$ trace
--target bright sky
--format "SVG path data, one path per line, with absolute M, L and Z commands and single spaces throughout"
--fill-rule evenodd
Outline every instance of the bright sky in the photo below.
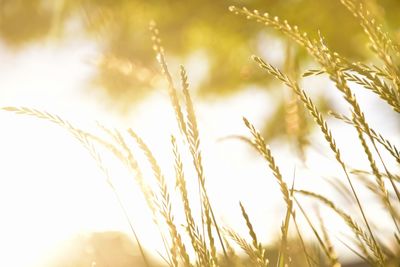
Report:
M 94 161 L 81 145 L 63 129 L 48 122 L 0 111 L 0 122 L 2 126 L 0 142 L 0 209 L 1 213 L 0 230 L 0 265 L 11 267 L 30 267 L 36 264 L 58 243 L 76 234 L 88 231 L 118 230 L 129 232 L 127 223 L 111 189 Z M 27 106 L 57 114 L 88 131 L 94 129 L 97 121 L 109 126 L 124 129 L 131 127 L 141 135 L 153 150 L 168 177 L 172 177 L 172 155 L 169 139 L 171 133 L 177 134 L 173 113 L 164 87 L 157 91 L 143 102 L 132 108 L 130 115 L 123 117 L 110 107 L 101 91 L 87 89 L 88 79 L 96 67 L 91 63 L 98 55 L 96 45 L 78 37 L 58 43 L 44 41 L 16 53 L 0 44 L 0 106 Z M 266 92 L 251 88 L 238 94 L 219 100 L 203 100 L 194 98 L 199 121 L 209 193 L 219 219 L 241 233 L 246 234 L 239 212 L 238 201 L 243 201 L 263 241 L 271 241 L 279 231 L 284 207 L 278 186 L 263 161 L 244 144 L 236 140 L 217 141 L 219 138 L 234 134 L 248 134 L 240 118 L 246 115 L 258 128 L 273 108 L 273 103 Z M 135 226 L 146 247 L 162 251 L 160 241 L 137 187 L 127 172 L 110 157 L 105 156 L 106 166 L 110 168 L 111 176 Z M 308 165 L 313 171 L 304 171 L 290 155 L 290 147 L 272 143 L 278 164 L 290 183 L 295 165 L 297 181 L 301 188 L 319 188 L 318 192 L 333 195 L 319 177 L 325 173 L 338 173 L 338 165 L 331 165 L 331 155 L 326 145 L 322 151 L 328 158 L 310 150 Z M 333 134 L 344 137 L 339 139 L 339 146 L 348 147 L 351 142 L 345 127 Z M 339 220 L 331 219 L 327 222 L 328 228 L 337 224 Z M 188 183 L 193 192 L 197 192 L 196 183 Z M 355 158 L 351 161 L 357 166 L 362 160 Z M 189 64 L 189 75 L 195 68 Z M 314 83 L 320 90 L 322 84 Z M 320 138 L 319 144 L 325 145 Z
M 0 112 L 0 119 L 4 127 L 0 144 L 1 149 L 0 158 L 3 165 L 0 171 L 0 191 L 2 218 L 0 232 L 0 250 L 9 252 L 0 256 L 0 262 L 7 266 L 32 266 L 55 244 L 76 234 L 88 231 L 117 230 L 128 232 L 128 225 L 112 192 L 94 161 L 80 144 L 63 129 L 48 122 L 29 117 Z M 174 117 L 165 92 L 157 92 L 132 110 L 132 116 L 122 117 L 108 106 L 99 92 L 87 90 L 87 79 L 95 68 L 89 62 L 97 56 L 94 44 L 76 39 L 59 44 L 44 42 L 15 53 L 2 46 L 0 50 L 1 61 L 0 66 L 0 106 L 27 106 L 60 115 L 85 129 L 93 129 L 97 120 L 113 127 L 133 127 L 151 146 L 168 174 L 172 174 L 172 166 L 168 166 L 172 159 L 169 140 L 171 132 L 176 134 Z M 242 143 L 229 141 L 217 143 L 218 138 L 244 131 L 241 119 L 243 114 L 256 121 L 259 110 L 265 110 L 266 93 L 252 90 L 236 97 L 228 98 L 222 106 L 220 102 L 198 103 L 199 119 L 203 143 L 205 158 L 214 180 L 209 182 L 210 194 L 218 195 L 219 189 L 229 183 L 229 190 L 224 190 L 225 199 L 215 203 L 216 209 L 229 207 L 250 194 L 242 186 L 253 183 L 257 176 L 257 169 L 251 161 L 246 162 L 249 168 L 236 164 L 251 155 Z M 126 203 L 139 203 L 135 205 L 127 205 L 132 220 L 138 227 L 139 235 L 146 238 L 142 241 L 146 246 L 160 248 L 158 233 L 150 226 L 151 222 L 148 214 L 136 186 L 129 175 L 116 167 L 116 177 L 112 177 Z M 257 194 L 262 197 L 264 191 L 260 186 Z M 247 181 L 238 181 L 239 173 Z M 159 114 L 165 114 L 161 121 Z

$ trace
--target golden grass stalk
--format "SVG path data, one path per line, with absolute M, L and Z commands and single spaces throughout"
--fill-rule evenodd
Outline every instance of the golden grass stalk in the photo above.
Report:
M 157 195 L 149 185 L 145 181 L 141 170 L 138 163 L 133 154 L 131 149 L 127 144 L 122 134 L 117 130 L 113 132 L 105 128 L 103 130 L 113 137 L 118 144 L 122 147 L 126 154 L 126 156 L 121 160 L 128 168 L 134 175 L 135 181 L 139 186 L 144 196 L 147 205 L 152 213 L 152 219 L 154 223 L 157 227 L 163 242 L 164 247 L 167 254 L 167 258 L 158 253 L 162 259 L 166 262 L 168 266 L 173 266 L 173 262 L 171 254 L 167 244 L 166 238 L 160 226 L 157 216 L 158 211 L 156 207 L 159 207 Z
M 224 255 L 228 259 L 227 255 L 220 231 L 212 208 L 209 199 L 206 188 L 206 184 L 202 160 L 202 156 L 200 148 L 200 139 L 196 116 L 188 87 L 189 87 L 187 74 L 184 67 L 180 65 L 180 72 L 182 87 L 182 91 L 184 96 L 187 115 L 186 118 L 186 139 L 189 145 L 189 149 L 192 156 L 193 162 L 198 178 L 201 190 L 202 199 L 207 231 L 209 238 L 211 253 L 214 263 L 217 264 L 217 258 L 213 235 L 212 232 L 212 224 L 214 224 Z
M 301 89 L 296 81 L 294 81 L 284 74 L 278 69 L 264 61 L 260 57 L 252 56 L 253 60 L 263 69 L 277 79 L 281 81 L 287 86 L 294 91 L 294 92 L 303 103 L 305 107 L 309 112 L 312 116 L 320 128 L 323 134 L 331 149 L 334 153 L 337 160 L 341 165 L 345 165 L 341 157 L 340 152 L 338 148 L 330 130 L 325 120 L 322 115 L 317 108 L 313 103 L 310 97 Z
M 328 247 L 327 247 L 322 238 L 315 227 L 312 223 L 309 217 L 297 199 L 294 196 L 294 200 L 302 213 L 317 239 L 317 240 L 325 255 L 328 259 L 330 263 L 330 266 L 334 267 L 338 267 L 342 266 L 338 263 L 336 258 L 333 258 L 329 251 Z
M 171 103 L 173 107 L 176 118 L 181 134 L 186 137 L 188 136 L 186 122 L 182 110 L 177 92 L 172 77 L 170 73 L 166 62 L 164 53 L 164 49 L 161 44 L 161 39 L 159 36 L 159 32 L 154 21 L 150 23 L 150 30 L 152 34 L 153 48 L 157 54 L 157 59 L 161 67 L 162 72 L 166 78 L 168 83 L 168 92 L 170 99 Z M 201 186 L 201 182 L 199 179 L 199 188 L 200 192 L 199 193 L 200 197 L 201 215 L 203 231 L 204 236 L 204 219 L 203 196 Z M 210 238 L 210 243 L 214 244 L 212 236 Z
M 249 231 L 249 234 L 252 239 L 252 241 L 253 249 L 256 255 L 257 259 L 258 266 L 262 267 L 266 267 L 268 264 L 268 260 L 266 257 L 266 251 L 262 246 L 262 245 L 257 239 L 257 237 L 254 230 L 249 217 L 244 207 L 240 201 L 239 203 L 244 220 L 245 218 L 246 225 Z
M 230 229 L 225 229 L 226 234 L 246 253 L 251 261 L 255 266 L 268 266 L 261 262 L 259 256 L 252 246 L 251 244 L 250 244 L 242 237 L 234 231 Z M 268 264 L 268 260 L 266 260 L 266 264 Z
M 400 113 L 400 103 L 399 99 L 396 95 L 395 91 L 387 85 L 385 81 L 380 78 L 377 74 L 370 70 L 365 68 L 358 67 L 358 64 L 350 64 L 350 70 L 356 70 L 356 74 L 349 71 L 344 72 L 344 75 L 347 81 L 354 82 L 359 85 L 363 86 L 365 88 L 370 90 L 376 94 L 388 104 L 391 106 L 394 111 Z
M 361 110 L 359 105 L 353 93 L 352 93 L 347 85 L 342 72 L 336 70 L 336 75 L 330 75 L 333 77 L 331 79 L 335 81 L 338 88 L 344 93 L 344 97 L 353 109 L 352 113 L 353 117 L 354 126 L 357 132 L 362 145 L 370 163 L 373 172 L 377 174 L 376 179 L 378 186 L 382 192 L 384 199 L 387 191 L 386 187 L 379 175 L 379 171 L 376 166 L 374 162 L 370 161 L 373 159 L 371 152 L 366 144 L 365 139 L 363 142 L 362 132 L 359 128 L 363 128 L 365 132 L 372 144 L 377 154 L 389 177 L 391 184 L 395 191 L 400 202 L 400 195 L 398 190 L 384 162 L 376 145 L 376 143 L 372 135 L 370 127 L 366 121 L 364 114 Z M 393 218 L 393 210 L 390 206 L 390 202 L 385 201 L 385 203 L 389 209 L 389 210 Z M 397 230 L 399 231 L 399 229 L 396 222 L 395 222 Z
M 357 223 L 352 217 L 342 210 L 335 205 L 332 201 L 321 195 L 316 193 L 304 190 L 295 190 L 295 192 L 318 200 L 339 215 L 353 232 L 357 239 L 357 246 L 361 251 L 363 256 L 371 262 L 375 264 L 380 264 L 372 259 L 364 244 L 365 243 L 377 259 L 379 258 L 382 253 L 380 246 L 377 246 L 375 242 L 372 239 L 369 233 L 368 233 L 359 225 Z
M 308 97 L 304 90 L 301 89 L 297 83 L 285 75 L 278 69 L 267 63 L 260 58 L 253 55 L 253 59 L 258 63 L 260 67 L 264 69 L 269 73 L 276 78 L 281 81 L 295 92 L 303 103 L 316 122 L 320 128 L 322 132 L 332 151 L 334 152 L 336 160 L 338 161 L 346 177 L 364 220 L 367 226 L 369 231 L 372 238 L 378 247 L 377 241 L 376 242 L 360 201 L 357 193 L 354 187 L 347 170 L 344 162 L 341 157 L 340 151 L 337 147 L 336 143 L 328 126 L 325 120 L 322 115 L 317 108 L 313 103 L 310 97 Z M 380 259 L 383 264 L 383 254 L 380 254 Z
M 175 161 L 176 184 L 180 192 L 183 204 L 186 221 L 187 224 L 186 229 L 190 238 L 192 246 L 198 258 L 198 263 L 201 266 L 205 266 L 210 264 L 211 260 L 206 252 L 207 250 L 204 239 L 199 232 L 195 222 L 193 218 L 192 212 L 189 200 L 185 177 L 183 169 L 183 165 L 177 143 L 175 138 L 172 134 L 171 139 L 171 144 L 172 144 Z
M 243 120 L 246 126 L 250 131 L 253 137 L 253 142 L 258 151 L 268 163 L 268 165 L 277 180 L 279 185 L 285 202 L 287 206 L 291 206 L 291 201 L 288 188 L 286 182 L 284 181 L 279 168 L 276 164 L 273 156 L 272 155 L 271 151 L 267 146 L 264 139 L 261 135 L 251 123 L 244 117 Z
M 337 89 L 341 91 L 345 100 L 349 103 L 352 108 L 352 113 L 355 114 L 356 119 L 365 130 L 381 160 L 386 170 L 387 169 L 383 161 L 375 144 L 375 142 L 370 133 L 370 128 L 361 109 L 355 96 L 350 89 L 346 82 L 346 80 L 342 66 L 344 63 L 341 57 L 336 53 L 331 52 L 325 44 L 321 36 L 319 41 L 309 39 L 306 34 L 301 34 L 297 26 L 292 26 L 286 21 L 281 22 L 278 17 L 270 18 L 268 14 L 261 16 L 256 9 L 252 12 L 245 8 L 240 9 L 235 7 L 230 7 L 230 10 L 235 13 L 244 15 L 249 19 L 253 19 L 266 25 L 271 26 L 291 38 L 305 48 L 322 66 L 324 70 L 329 76 L 332 81 L 336 84 Z M 394 83 L 399 85 L 397 73 L 392 71 L 388 74 L 390 77 L 394 76 Z M 392 180 L 391 183 L 397 192 L 397 189 Z M 367 221 L 365 220 L 369 230 L 370 228 Z M 346 2 L 354 2 L 349 0 Z
M 297 222 L 296 215 L 295 211 L 293 210 L 292 214 L 292 218 L 296 229 L 297 234 L 301 243 L 302 247 L 307 263 L 309 267 L 310 267 L 314 266 L 312 265 L 313 263 L 315 267 L 317 264 L 316 260 L 308 253 L 306 245 L 304 241 L 304 239 L 299 226 Z
M 178 231 L 174 222 L 174 217 L 172 213 L 172 204 L 171 204 L 169 191 L 167 186 L 165 178 L 157 161 L 153 155 L 151 151 L 142 139 L 131 129 L 129 129 L 128 132 L 135 140 L 145 155 L 152 168 L 155 177 L 158 183 L 159 188 L 162 198 L 160 204 L 158 200 L 156 204 L 157 204 L 159 211 L 164 218 L 168 226 L 170 233 L 172 242 L 171 249 L 172 261 L 174 266 L 178 266 L 177 255 L 181 258 L 185 266 L 191 266 L 190 259 L 188 255 L 180 234 Z
M 391 177 L 384 161 L 381 156 L 374 139 L 371 133 L 371 129 L 365 118 L 365 116 L 361 109 L 355 96 L 347 85 L 344 73 L 340 68 L 340 59 L 336 56 L 336 60 L 332 60 L 332 54 L 323 42 L 322 37 L 320 43 L 321 43 L 322 51 L 325 55 L 325 60 L 321 62 L 330 78 L 336 85 L 336 86 L 343 94 L 344 99 L 349 103 L 352 108 L 353 120 L 359 138 L 370 163 L 373 172 L 377 174 L 376 179 L 379 188 L 383 196 L 384 204 L 389 208 L 389 212 L 392 217 L 398 233 L 400 231 L 395 218 L 393 208 L 392 208 L 388 197 L 386 197 L 387 191 L 385 184 L 382 182 L 382 178 L 379 176 L 379 172 L 373 159 L 372 155 L 366 143 L 363 139 L 360 127 L 364 129 L 376 152 L 389 177 L 391 184 L 395 191 L 400 201 L 400 195 L 396 185 Z M 383 256 L 380 260 L 384 261 Z M 366 225 L 370 228 L 368 224 Z
M 333 53 L 336 60 L 337 67 L 343 72 L 344 77 L 347 81 L 354 82 L 375 93 L 388 104 L 389 104 L 394 111 L 400 113 L 400 96 L 396 89 L 386 82 L 391 80 L 391 74 L 387 73 L 387 71 L 375 65 L 369 66 L 367 64 L 359 62 L 351 62 L 335 53 Z M 306 71 L 302 76 L 307 77 L 313 75 L 319 75 L 327 72 L 324 67 L 321 69 L 314 69 Z
M 225 242 L 224 242 L 226 247 L 230 262 L 228 262 L 226 263 L 231 265 L 229 266 L 236 267 L 241 267 L 245 266 L 243 265 L 240 257 L 236 254 L 235 250 L 231 245 L 228 240 L 226 235 L 223 236 Z M 221 266 L 225 266 L 223 262 L 221 265 Z
M 285 202 L 287 207 L 287 211 L 284 224 L 282 228 L 282 247 L 278 260 L 278 267 L 285 266 L 285 261 L 287 257 L 286 248 L 286 244 L 289 226 L 290 217 L 291 213 L 292 206 L 292 202 L 286 182 L 284 181 L 278 166 L 276 165 L 275 160 L 270 150 L 265 143 L 264 139 L 261 135 L 249 121 L 245 118 L 243 118 L 244 122 L 246 126 L 250 131 L 253 137 L 253 142 L 258 151 L 264 158 L 268 163 L 269 168 L 271 169 L 274 175 L 277 180 Z
M 277 266 L 282 267 L 286 266 L 285 262 L 289 262 L 289 258 L 288 245 L 287 243 L 288 239 L 289 225 L 291 217 L 292 216 L 294 216 L 293 205 L 293 201 L 290 201 L 289 205 L 286 206 L 286 215 L 281 227 L 281 232 L 282 238 L 278 256 L 278 259 Z M 293 197 L 294 180 L 293 179 L 292 189 L 291 187 L 290 194 L 290 199 L 294 198 Z
M 108 173 L 105 169 L 100 156 L 97 151 L 93 143 L 93 141 L 103 146 L 113 152 L 115 156 L 119 158 L 123 158 L 123 154 L 116 146 L 109 142 L 95 135 L 88 132 L 82 130 L 74 126 L 68 121 L 63 119 L 57 115 L 31 108 L 23 107 L 4 107 L 0 109 L 20 115 L 31 116 L 40 119 L 42 119 L 55 124 L 61 127 L 66 130 L 86 148 L 98 164 L 99 168 L 105 172 L 103 173 Z M 106 181 L 112 186 L 110 179 Z
M 394 157 L 396 161 L 400 164 L 400 155 L 399 151 L 395 145 L 394 145 L 380 134 L 379 134 L 373 129 L 369 127 L 369 133 L 355 121 L 343 115 L 334 112 L 330 112 L 334 117 L 347 123 L 351 125 L 356 128 L 359 137 L 362 133 L 366 133 L 369 137 L 379 143 Z M 400 193 L 394 181 L 398 181 L 398 177 L 390 172 L 387 168 L 374 142 L 373 143 L 374 147 L 377 152 L 380 159 L 385 169 L 386 175 L 390 182 L 393 188 L 399 202 L 400 202 Z M 375 165 L 376 170 L 374 171 L 378 173 L 376 177 L 378 183 L 382 183 L 378 180 L 380 180 L 382 175 L 379 171 Z M 366 152 L 363 142 L 362 144 L 365 152 L 368 154 L 369 148 Z M 386 189 L 380 186 L 381 190 Z M 361 138 L 360 141 L 364 141 Z M 362 131 L 361 134 L 359 131 Z
M 187 75 L 185 69 L 181 65 L 181 79 L 183 92 L 185 100 L 187 116 L 185 121 L 179 100 L 178 95 L 174 86 L 172 77 L 167 66 L 164 54 L 164 50 L 161 44 L 161 38 L 154 22 L 150 26 L 150 30 L 153 34 L 152 39 L 153 39 L 154 49 L 157 53 L 157 57 L 164 75 L 167 79 L 169 86 L 169 94 L 175 113 L 178 124 L 182 134 L 186 137 L 193 160 L 194 165 L 197 173 L 200 193 L 202 212 L 202 222 L 204 217 L 205 219 L 211 252 L 212 258 L 216 265 L 217 261 L 216 249 L 212 232 L 212 225 L 214 225 L 216 231 L 225 257 L 228 259 L 226 251 L 214 213 L 209 200 L 205 184 L 205 177 L 202 164 L 202 158 L 200 148 L 200 140 L 196 117 L 188 88 Z
M 320 41 L 310 40 L 307 35 L 300 32 L 296 26 L 292 27 L 287 21 L 280 22 L 279 18 L 275 17 L 271 19 L 268 14 L 260 15 L 258 11 L 256 10 L 252 12 L 244 8 L 229 7 L 233 13 L 245 15 L 249 19 L 253 19 L 266 25 L 274 28 L 288 36 L 305 48 L 323 67 L 324 71 L 328 73 L 330 78 L 336 85 L 338 89 L 342 92 L 345 99 L 351 106 L 358 122 L 362 125 L 373 144 L 378 154 L 379 152 L 375 145 L 374 140 L 370 134 L 370 128 L 365 119 L 365 117 L 354 95 L 346 84 L 346 80 L 341 67 L 343 63 L 340 56 L 336 53 L 332 53 L 324 43 L 321 37 Z M 332 149 L 335 153 L 337 159 L 341 165 L 345 173 L 364 219 L 372 238 L 377 245 L 371 229 L 360 202 L 347 172 L 344 164 L 340 157 L 339 150 L 335 149 L 336 145 L 328 140 Z M 260 60 L 258 63 L 276 77 L 297 91 L 300 95 L 302 94 L 300 90 L 296 90 L 296 86 L 279 71 L 273 68 L 267 67 L 269 66 Z M 379 254 L 379 259 L 382 265 L 384 261 L 383 255 Z M 303 96 L 303 101 L 306 104 L 311 102 Z M 324 135 L 331 139 L 329 136 L 330 132 L 325 132 Z M 328 128 L 323 124 L 321 124 L 322 128 Z M 395 184 L 391 181 L 393 186 L 396 190 Z M 318 120 L 320 118 L 313 116 Z
M 185 70 L 183 66 L 180 66 L 180 74 L 181 78 L 182 90 L 184 95 L 187 115 L 184 123 L 187 130 L 184 133 L 189 146 L 189 149 L 193 159 L 193 164 L 195 168 L 198 178 L 201 199 L 202 203 L 201 204 L 204 211 L 204 216 L 208 233 L 211 252 L 211 254 L 215 263 L 217 262 L 216 250 L 213 236 L 212 232 L 211 209 L 205 185 L 205 178 L 202 161 L 202 157 L 200 147 L 200 141 L 198 127 L 193 105 L 188 88 L 189 87 L 187 75 Z M 222 242 L 222 238 L 220 241 Z
M 371 153 L 362 135 L 363 133 L 368 134 L 365 128 L 361 127 L 358 122 L 349 118 L 345 116 L 334 112 L 330 112 L 331 115 L 340 120 L 355 127 L 364 150 L 370 162 L 370 165 L 373 170 L 373 175 L 375 175 L 377 180 L 378 186 L 383 194 L 386 189 L 382 181 L 382 175 L 376 166 L 375 162 L 371 163 L 371 160 L 373 160 Z M 400 165 L 400 155 L 399 151 L 395 145 L 394 145 L 388 140 L 371 128 L 369 128 L 369 136 L 374 140 L 381 144 L 394 158 Z M 379 153 L 379 156 L 384 166 L 386 173 L 385 175 L 388 177 L 396 194 L 398 200 L 400 201 L 400 193 L 397 187 L 397 185 L 393 182 L 398 181 L 397 177 L 389 172 L 384 163 Z
M 376 132 L 374 129 L 370 128 L 370 133 L 374 140 L 375 140 L 383 146 L 391 155 L 396 161 L 396 162 L 400 164 L 400 150 L 393 144 L 381 134 Z M 344 115 L 336 113 L 331 111 L 330 114 L 331 115 L 335 118 L 344 122 L 350 125 L 354 126 L 353 120 L 350 118 Z M 365 130 L 364 128 L 359 128 L 364 132 L 365 134 Z
M 241 210 L 243 218 L 245 219 L 246 225 L 247 226 L 249 231 L 249 235 L 251 236 L 254 248 L 257 249 L 259 245 L 259 243 L 257 239 L 257 237 L 254 231 L 253 227 L 251 223 L 248 215 L 242 203 L 240 201 L 239 203 Z
M 333 245 L 324 222 L 319 212 L 319 210 L 317 210 L 317 216 L 320 223 L 320 227 L 322 232 L 322 237 L 327 247 L 328 253 L 330 254 L 329 259 L 330 257 L 333 261 L 333 265 L 336 266 L 341 266 L 338 259 L 336 251 Z
M 262 14 L 257 10 L 250 11 L 245 7 L 239 8 L 234 6 L 230 6 L 229 10 L 235 14 L 244 16 L 250 20 L 254 20 L 266 26 L 272 27 L 277 30 L 288 36 L 307 50 L 311 54 L 318 56 L 318 50 L 316 50 L 315 41 L 311 40 L 305 32 L 301 32 L 297 25 L 293 26 L 289 24 L 286 20 L 282 21 L 276 16 L 272 17 L 267 13 Z
M 156 24 L 153 20 L 149 27 L 150 31 L 152 34 L 153 48 L 157 54 L 157 59 L 161 67 L 162 72 L 167 79 L 168 85 L 168 92 L 174 111 L 180 129 L 183 134 L 186 135 L 186 125 L 181 107 L 179 102 L 179 98 L 175 88 L 174 83 L 166 62 L 164 53 L 164 49 L 161 44 L 161 39 L 159 36 L 159 31 L 157 28 Z
M 382 30 L 382 26 L 376 23 L 376 19 L 371 16 L 370 12 L 366 9 L 362 3 L 351 0 L 339 0 L 359 21 L 364 31 L 368 37 L 370 41 L 372 50 L 374 51 L 385 64 L 386 70 L 394 85 L 396 89 L 397 100 L 400 92 L 400 72 L 393 58 L 394 55 L 399 55 L 399 46 L 394 43 L 390 38 L 389 35 Z
M 368 171 L 363 170 L 359 169 L 353 169 L 350 171 L 352 174 L 359 175 L 374 175 L 374 174 Z M 400 176 L 398 175 L 393 175 L 393 179 L 397 182 L 400 182 Z M 382 177 L 388 178 L 386 173 L 380 173 Z
M 146 183 L 141 169 L 138 163 L 131 150 L 127 144 L 122 134 L 118 131 L 116 131 L 115 136 L 117 143 L 122 147 L 126 154 L 121 162 L 124 162 L 128 168 L 133 174 L 136 182 L 139 186 L 144 196 L 147 205 L 150 209 L 153 215 L 153 221 L 156 222 L 156 213 L 157 213 L 154 200 L 156 197 L 154 192 L 150 186 Z
M 245 15 L 249 19 L 253 19 L 268 26 L 271 26 L 291 38 L 305 48 L 323 67 L 324 71 L 328 73 L 331 80 L 335 83 L 337 87 L 343 94 L 345 100 L 351 105 L 353 114 L 355 114 L 356 119 L 365 130 L 380 158 L 384 166 L 384 163 L 381 157 L 373 139 L 370 133 L 370 128 L 360 107 L 354 95 L 346 83 L 346 79 L 342 68 L 343 62 L 342 58 L 336 53 L 331 52 L 324 43 L 322 38 L 318 41 L 309 39 L 306 34 L 301 33 L 296 26 L 292 26 L 286 21 L 281 22 L 278 17 L 270 18 L 268 14 L 261 15 L 256 9 L 252 12 L 244 8 L 229 7 L 233 13 Z M 361 207 L 361 209 L 364 218 L 369 230 L 370 227 Z M 393 181 L 391 180 L 392 185 L 397 193 L 397 189 Z M 388 76 L 399 76 L 395 73 L 391 72 Z M 394 84 L 398 83 L 398 77 L 394 79 Z M 360 208 L 361 206 L 357 196 L 356 198 Z M 382 37 L 381 40 L 386 39 Z M 353 2 L 349 0 L 348 2 Z M 386 165 L 385 168 L 387 170 Z
M 345 76 L 343 71 L 338 70 L 338 65 L 334 62 L 327 61 L 328 64 L 325 67 L 331 78 L 335 82 L 338 89 L 342 92 L 345 99 L 352 107 L 353 120 L 358 136 L 360 136 L 360 128 L 362 128 L 365 133 L 368 137 L 372 144 L 390 180 L 391 184 L 394 189 L 400 202 L 400 194 L 398 189 L 393 180 L 389 171 L 386 166 L 385 162 L 381 156 L 376 144 L 371 128 L 367 122 L 363 113 L 354 95 L 351 91 L 346 82 Z M 386 191 L 384 183 L 379 182 L 381 179 L 378 175 L 377 178 L 378 185 L 381 189 L 382 192 Z M 365 150 L 365 145 L 361 142 L 362 145 L 369 159 L 370 157 L 367 150 Z M 389 210 L 392 209 L 388 206 Z
M 354 125 L 357 130 L 359 139 L 367 156 L 372 172 L 376 178 L 376 182 L 378 186 L 380 192 L 380 196 L 383 203 L 389 210 L 389 212 L 392 218 L 398 232 L 400 231 L 399 227 L 397 223 L 396 214 L 396 212 L 393 207 L 389 198 L 389 194 L 385 186 L 385 184 L 381 174 L 376 164 L 372 154 L 364 138 L 363 133 L 359 126 L 357 121 L 355 119 L 354 121 Z

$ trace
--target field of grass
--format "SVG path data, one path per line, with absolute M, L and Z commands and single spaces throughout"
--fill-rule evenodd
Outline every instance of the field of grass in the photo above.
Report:
M 191 98 L 188 74 L 183 66 L 180 67 L 180 82 L 175 81 L 168 68 L 165 53 L 159 32 L 154 21 L 150 26 L 155 54 L 168 85 L 167 90 L 179 130 L 170 137 L 174 163 L 176 190 L 168 186 L 166 175 L 145 140 L 131 129 L 124 131 L 103 128 L 105 137 L 95 135 L 78 128 L 58 116 L 42 111 L 25 107 L 3 107 L 4 111 L 36 117 L 59 125 L 71 133 L 91 154 L 107 177 L 108 171 L 97 150 L 99 146 L 108 150 L 131 171 L 146 200 L 149 209 L 164 241 L 165 249 L 160 256 L 166 266 L 336 266 L 343 265 L 332 241 L 333 234 L 324 227 L 324 222 L 331 218 L 320 218 L 320 222 L 316 223 L 312 212 L 303 208 L 302 201 L 308 198 L 323 205 L 344 222 L 352 234 L 343 244 L 353 255 L 368 266 L 400 266 L 400 208 L 399 173 L 400 159 L 399 140 L 390 140 L 375 129 L 368 120 L 354 91 L 355 84 L 371 92 L 391 109 L 399 119 L 400 105 L 400 46 L 394 42 L 363 5 L 354 0 L 341 0 L 342 4 L 356 17 L 368 38 L 371 50 L 376 56 L 374 63 L 354 62 L 333 51 L 325 44 L 323 36 L 312 38 L 296 26 L 283 19 L 255 10 L 232 6 L 228 9 L 233 13 L 249 20 L 242 23 L 260 23 L 283 34 L 292 42 L 303 48 L 320 67 L 303 72 L 302 78 L 317 75 L 325 75 L 337 89 L 348 106 L 347 115 L 334 112 L 323 114 L 307 92 L 308 88 L 303 88 L 300 80 L 290 73 L 286 73 L 256 55 L 250 56 L 261 72 L 283 83 L 293 94 L 315 122 L 331 151 L 330 157 L 341 170 L 341 176 L 347 182 L 334 181 L 331 187 L 353 203 L 357 210 L 340 207 L 335 199 L 329 199 L 320 193 L 303 190 L 300 178 L 295 181 L 293 177 L 284 177 L 281 170 L 287 166 L 277 166 L 273 149 L 269 147 L 259 130 L 246 118 L 237 118 L 248 131 L 248 136 L 238 136 L 238 141 L 248 143 L 264 160 L 269 172 L 273 174 L 285 204 L 285 216 L 281 219 L 281 230 L 278 247 L 274 248 L 263 245 L 243 202 L 239 198 L 235 204 L 242 215 L 240 219 L 248 231 L 248 236 L 243 236 L 219 221 L 207 188 L 207 178 L 204 168 L 201 138 L 196 116 L 195 105 Z M 357 138 L 363 153 L 357 156 L 366 160 L 370 168 L 354 170 L 351 163 L 344 159 L 351 148 L 339 146 L 327 120 L 333 118 L 349 126 Z M 360 194 L 366 188 L 381 205 L 387 219 L 391 221 L 390 235 L 382 234 L 382 230 L 373 215 L 368 213 L 368 206 Z M 194 214 L 192 198 L 188 194 L 187 181 L 194 178 L 186 173 L 190 167 L 196 175 L 200 205 L 200 214 Z M 146 181 L 136 150 L 131 147 L 132 140 L 141 151 L 151 167 L 155 181 Z M 143 249 L 135 228 L 131 228 L 145 265 L 152 266 L 148 253 Z M 306 222 L 314 236 L 306 239 L 298 223 L 299 217 Z M 191 166 L 184 165 L 181 154 L 188 154 L 192 162 Z M 173 194 L 177 194 L 181 202 L 181 206 L 175 206 L 171 200 Z M 175 216 L 179 212 L 184 212 L 184 223 L 178 223 Z M 112 177 L 108 177 L 110 187 L 118 194 L 113 186 Z M 170 135 L 160 129 L 159 134 Z M 221 190 L 230 190 L 228 186 Z

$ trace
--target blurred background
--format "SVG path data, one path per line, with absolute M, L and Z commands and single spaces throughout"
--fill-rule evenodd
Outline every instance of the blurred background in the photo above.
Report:
M 220 220 L 240 232 L 246 231 L 237 219 L 240 214 L 237 202 L 244 201 L 265 244 L 277 241 L 282 217 L 285 211 L 278 187 L 261 160 L 245 143 L 226 137 L 248 134 L 240 119 L 245 115 L 260 129 L 276 155 L 278 163 L 289 182 L 295 174 L 299 187 L 310 189 L 317 188 L 334 198 L 327 180 L 337 175 L 338 169 L 323 139 L 314 129 L 313 122 L 289 91 L 266 75 L 249 57 L 253 54 L 260 55 L 272 64 L 298 77 L 306 70 L 317 67 L 304 51 L 275 31 L 233 15 L 227 10 L 230 5 L 242 5 L 285 18 L 314 37 L 320 32 L 329 47 L 351 60 L 376 62 L 367 45 L 367 39 L 357 21 L 338 1 L 328 0 L 209 1 L 73 0 L 0 0 L 0 106 L 27 106 L 57 114 L 85 129 L 95 130 L 97 121 L 112 128 L 133 128 L 146 140 L 173 184 L 172 152 L 169 142 L 171 133 L 178 133 L 166 91 L 167 86 L 156 61 L 148 26 L 151 19 L 157 22 L 172 72 L 178 85 L 179 63 L 186 66 L 199 121 L 209 192 Z M 129 227 L 117 201 L 105 178 L 84 148 L 64 130 L 50 123 L 2 112 L 0 116 L 2 127 L 0 146 L 0 192 L 2 219 L 0 223 L 0 264 L 6 266 L 42 266 L 56 247 L 65 247 L 65 242 L 88 242 L 80 236 L 93 232 L 109 232 L 110 237 L 127 241 L 119 233 L 129 233 Z M 132 178 L 113 160 L 105 157 L 120 194 L 146 248 L 154 252 L 163 249 L 144 202 Z M 358 93 L 369 120 L 389 138 L 399 136 L 400 121 L 379 99 L 363 91 Z M 326 77 L 310 77 L 301 82 L 323 112 L 330 110 L 347 113 L 347 107 Z M 366 4 L 396 40 L 400 40 L 399 0 L 367 0 Z M 344 157 L 360 168 L 366 164 L 365 159 L 353 158 L 361 148 L 352 148 L 352 131 L 336 121 L 332 121 L 339 147 L 344 147 Z M 347 235 L 338 229 L 339 219 L 326 222 L 328 228 L 341 237 Z M 371 209 L 379 213 L 379 204 L 371 202 Z M 99 266 L 108 266 L 96 258 Z M 135 266 L 129 262 L 117 266 Z M 89 246 L 89 254 L 93 256 L 93 248 Z M 350 260 L 353 256 L 344 254 Z

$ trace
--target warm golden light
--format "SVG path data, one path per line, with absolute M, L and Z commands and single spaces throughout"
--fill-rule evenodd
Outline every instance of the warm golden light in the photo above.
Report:
M 399 167 L 400 57 L 398 13 L 400 6 L 395 0 L 378 2 L 370 0 L 272 1 L 252 1 L 248 7 L 229 6 L 222 2 L 202 1 L 157 3 L 142 1 L 86 1 L 0 0 L 0 231 L 0 267 L 63 267 L 194 266 L 198 267 L 249 266 L 335 266 L 397 266 L 399 261 L 400 212 Z

